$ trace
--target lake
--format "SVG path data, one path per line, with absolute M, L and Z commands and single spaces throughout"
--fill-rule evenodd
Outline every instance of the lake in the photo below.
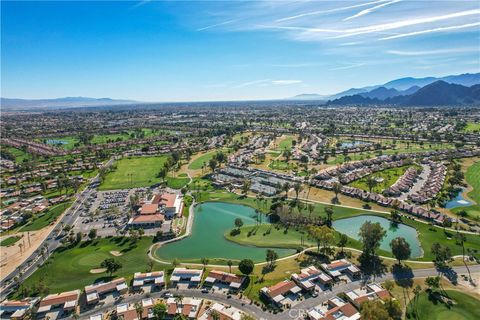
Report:
M 189 261 L 198 260 L 204 257 L 212 259 L 215 258 L 237 260 L 248 258 L 256 262 L 265 261 L 265 257 L 267 248 L 243 245 L 232 242 L 225 239 L 224 234 L 228 231 L 234 228 L 234 220 L 240 217 L 245 225 L 254 225 L 256 222 L 255 218 L 256 214 L 254 209 L 250 207 L 241 205 L 218 202 L 208 202 L 196 206 L 192 232 L 189 236 L 181 240 L 169 243 L 162 246 L 156 250 L 155 254 L 159 259 L 170 261 L 176 258 L 182 261 Z M 274 248 L 280 258 L 297 253 L 292 249 L 286 249 Z
M 389 244 L 391 240 L 397 237 L 403 237 L 410 245 L 412 259 L 413 258 L 421 257 L 423 253 L 418 238 L 417 230 L 415 228 L 402 224 L 394 225 L 387 219 L 382 217 L 370 215 L 362 215 L 349 218 L 341 219 L 333 221 L 333 226 L 337 231 L 345 234 L 351 238 L 358 240 L 361 240 L 358 235 L 360 228 L 364 222 L 369 221 L 373 223 L 377 222 L 387 231 L 385 237 L 381 243 L 380 248 L 386 251 L 391 252 Z

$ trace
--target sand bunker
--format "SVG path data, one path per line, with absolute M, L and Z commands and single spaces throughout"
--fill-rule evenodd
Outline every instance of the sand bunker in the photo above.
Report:
M 91 268 L 90 273 L 95 274 L 102 273 L 106 271 L 106 268 L 95 268 L 97 269 L 92 269 Z
M 117 256 L 121 256 L 124 254 L 118 251 L 110 251 L 110 255 L 111 254 L 114 256 L 119 257 Z

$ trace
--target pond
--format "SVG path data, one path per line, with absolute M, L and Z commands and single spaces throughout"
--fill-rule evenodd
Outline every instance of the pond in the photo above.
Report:
M 68 141 L 60 140 L 48 139 L 50 140 L 46 140 L 46 142 L 47 144 L 60 145 L 68 144 Z
M 473 205 L 472 204 L 472 202 L 464 199 L 463 196 L 463 195 L 464 189 L 460 190 L 455 198 L 453 198 L 445 204 L 445 208 L 450 209 L 458 207 L 467 206 Z
M 362 215 L 349 218 L 340 219 L 333 222 L 333 226 L 337 231 L 345 234 L 351 238 L 359 240 L 359 236 L 358 235 L 360 228 L 364 222 L 369 221 L 373 223 L 378 222 L 387 232 L 385 237 L 381 243 L 380 248 L 386 251 L 391 252 L 389 244 L 391 240 L 397 237 L 403 237 L 410 244 L 411 252 L 411 257 L 414 258 L 421 257 L 423 253 L 421 248 L 416 229 L 404 224 L 393 225 L 388 219 L 382 217 L 369 215 Z
M 256 262 L 265 261 L 265 257 L 267 248 L 251 246 L 247 246 L 234 243 L 225 239 L 224 234 L 228 231 L 234 228 L 234 220 L 240 217 L 245 225 L 252 225 L 256 223 L 256 214 L 254 209 L 250 207 L 241 205 L 218 202 L 208 202 L 198 205 L 195 209 L 195 215 L 191 234 L 184 239 L 166 244 L 156 250 L 155 254 L 159 259 L 170 261 L 176 258 L 182 261 L 189 261 L 198 260 L 203 257 L 210 258 L 240 260 L 245 258 L 249 258 Z M 296 253 L 294 249 L 286 249 L 274 248 L 280 258 L 286 256 Z
M 341 141 L 340 148 L 350 148 L 359 146 L 369 144 L 370 142 L 355 140 L 353 141 Z

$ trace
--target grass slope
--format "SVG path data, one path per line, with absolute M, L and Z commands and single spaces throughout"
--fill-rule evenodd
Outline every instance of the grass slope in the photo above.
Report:
M 5 247 L 13 245 L 15 243 L 21 239 L 21 236 L 13 236 L 5 239 L 0 242 L 0 246 Z
M 19 231 L 23 232 L 39 230 L 51 224 L 70 206 L 71 202 L 67 202 L 59 204 L 54 206 L 49 209 L 44 213 L 33 217 L 27 224 L 22 227 Z
M 91 269 L 99 268 L 102 261 L 108 258 L 113 258 L 122 264 L 122 268 L 112 276 L 113 278 L 122 276 L 131 279 L 135 272 L 143 272 L 148 271 L 148 258 L 147 253 L 152 242 L 152 237 L 143 237 L 135 243 L 127 238 L 111 238 L 94 240 L 93 242 L 83 242 L 71 248 L 63 247 L 54 252 L 47 262 L 23 283 L 24 287 L 29 288 L 41 281 L 45 282 L 51 293 L 77 289 L 83 289 L 83 287 L 98 281 L 111 279 L 107 273 L 94 274 L 90 273 Z M 114 257 L 109 251 L 118 251 L 122 253 L 122 256 Z M 154 269 L 159 270 L 161 265 L 155 265 Z
M 465 178 L 467 183 L 474 189 L 467 194 L 469 198 L 476 202 L 476 204 L 471 206 L 465 207 L 459 207 L 452 210 L 454 213 L 464 210 L 467 212 L 470 217 L 480 217 L 480 162 L 476 162 L 468 168 L 465 174 Z
M 399 177 L 403 175 L 410 166 L 403 166 L 401 167 L 388 169 L 378 172 L 372 174 L 373 177 L 380 177 L 384 180 L 378 183 L 372 190 L 373 192 L 380 193 L 385 189 L 389 188 L 391 186 L 397 181 Z M 350 186 L 358 188 L 367 191 L 369 191 L 367 184 L 368 175 L 351 183 Z
M 449 305 L 436 299 L 425 292 L 420 294 L 416 303 L 412 301 L 408 306 L 408 312 L 411 313 L 415 308 L 417 315 L 416 319 L 421 320 L 427 320 L 431 319 L 440 320 L 461 320 L 480 319 L 480 301 L 471 296 L 458 291 L 450 290 L 445 290 L 445 297 L 452 300 L 453 304 Z

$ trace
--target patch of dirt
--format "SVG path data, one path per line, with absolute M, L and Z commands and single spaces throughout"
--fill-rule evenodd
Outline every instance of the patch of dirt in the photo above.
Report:
M 90 273 L 95 274 L 97 274 L 102 273 L 106 271 L 106 268 L 95 268 L 97 269 L 92 269 L 91 268 Z
M 124 254 L 118 251 L 110 251 L 110 255 L 111 254 L 114 256 L 119 257 L 117 256 L 121 256 Z

